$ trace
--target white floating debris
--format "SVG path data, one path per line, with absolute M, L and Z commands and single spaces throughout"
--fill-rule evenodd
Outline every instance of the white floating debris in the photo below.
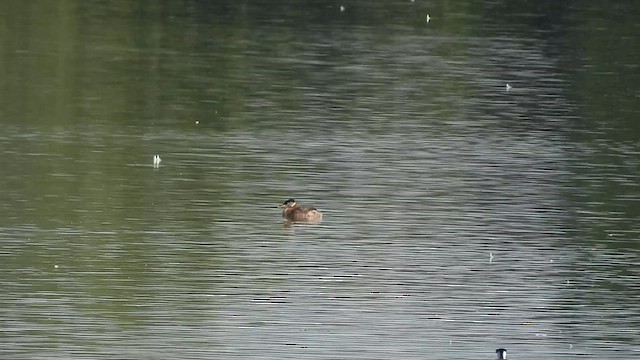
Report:
M 343 12 L 345 11 L 345 7 L 344 6 L 340 6 L 340 11 Z
M 58 269 L 59 267 L 56 263 L 54 266 L 55 269 Z
M 426 14 L 426 19 L 428 24 L 429 23 L 431 18 L 429 14 Z
M 154 155 L 153 162 L 154 167 L 158 167 L 160 165 L 161 159 L 159 155 Z
M 196 125 L 200 123 L 199 122 L 197 119 L 195 122 Z
M 491 251 L 490 253 L 490 263 L 492 263 L 494 257 Z
M 507 83 L 505 89 L 506 87 L 506 90 L 507 92 L 511 90 L 512 88 L 512 86 L 511 85 Z

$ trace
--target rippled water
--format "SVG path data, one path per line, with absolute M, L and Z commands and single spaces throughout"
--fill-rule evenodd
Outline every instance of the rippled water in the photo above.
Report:
M 619 56 L 605 67 L 567 44 L 584 25 L 578 17 L 549 29 L 502 18 L 481 28 L 482 17 L 470 9 L 431 8 L 406 2 L 368 8 L 353 6 L 285 10 L 281 18 L 259 17 L 260 6 L 233 7 L 203 23 L 175 9 L 175 15 L 142 21 L 133 40 L 106 26 L 113 18 L 136 19 L 115 5 L 83 5 L 78 27 L 84 29 L 83 52 L 42 44 L 44 52 L 15 45 L 8 56 L 22 69 L 8 85 L 25 84 L 3 102 L 4 128 L 0 134 L 0 214 L 1 354 L 3 358 L 193 359 L 197 358 L 288 359 L 393 359 L 494 358 L 494 348 L 507 347 L 512 359 L 634 358 L 640 350 L 639 261 L 640 150 L 636 120 L 639 110 L 625 90 L 605 101 L 583 84 L 601 80 L 610 94 L 620 88 L 620 68 L 633 73 L 638 64 Z M 322 224 L 284 227 L 276 205 L 291 196 L 324 212 Z M 56 74 L 40 74 L 51 89 L 28 77 L 51 58 L 63 59 Z M 545 12 L 516 12 L 516 19 L 540 18 Z M 244 10 L 252 23 L 228 20 Z M 421 16 L 428 9 L 434 15 L 427 26 Z M 156 169 L 151 162 L 155 153 L 164 160 Z M 571 13 L 589 13 L 588 8 L 568 8 Z

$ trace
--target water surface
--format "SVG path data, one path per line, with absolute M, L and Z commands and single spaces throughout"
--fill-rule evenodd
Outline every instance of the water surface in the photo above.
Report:
M 178 2 L 164 7 L 88 1 L 54 4 L 3 3 L 0 154 L 0 261 L 1 355 L 13 359 L 106 359 L 299 358 L 390 359 L 494 358 L 494 348 L 507 347 L 512 358 L 542 359 L 635 358 L 640 340 L 639 272 L 640 162 L 637 90 L 637 5 L 604 8 L 587 2 L 574 5 L 506 5 L 501 2 L 422 3 L 396 0 L 375 5 L 356 1 L 340 6 L 297 3 Z M 325 212 L 322 224 L 284 227 L 276 205 L 291 197 Z M 164 159 L 157 169 L 151 161 L 156 153 Z

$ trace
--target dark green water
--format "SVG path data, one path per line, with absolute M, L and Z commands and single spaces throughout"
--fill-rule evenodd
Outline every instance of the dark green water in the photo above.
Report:
M 514 359 L 631 359 L 640 352 L 640 200 L 639 3 L 559 2 L 406 1 L 290 2 L 181 1 L 168 4 L 90 1 L 0 3 L 0 320 L 0 357 L 10 359 L 308 359 L 397 359 L 494 358 L 494 348 L 506 347 Z M 276 205 L 290 197 L 323 210 L 325 220 L 319 225 L 284 227 Z M 162 156 L 161 166 L 153 168 L 153 155 Z

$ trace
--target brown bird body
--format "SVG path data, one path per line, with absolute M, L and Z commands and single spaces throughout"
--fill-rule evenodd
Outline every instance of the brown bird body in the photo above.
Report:
M 283 208 L 282 215 L 283 218 L 289 221 L 298 222 L 319 222 L 322 218 L 322 213 L 313 207 L 304 207 L 296 203 L 295 199 L 289 199 L 279 206 Z

